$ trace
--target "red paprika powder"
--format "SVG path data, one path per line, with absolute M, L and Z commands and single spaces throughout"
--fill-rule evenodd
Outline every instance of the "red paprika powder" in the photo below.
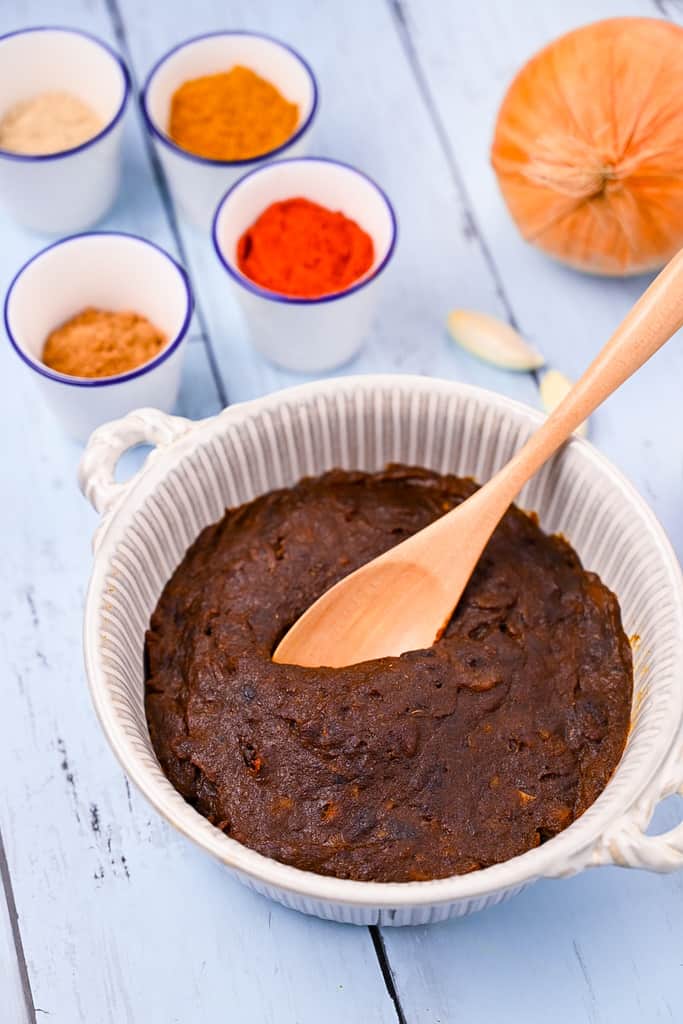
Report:
M 338 211 L 333 211 L 304 198 L 292 198 L 270 205 L 240 238 L 237 245 L 237 263 L 241 272 L 263 288 L 289 296 L 314 299 L 346 289 L 368 271 L 374 261 L 374 247 L 372 239 L 357 223 Z

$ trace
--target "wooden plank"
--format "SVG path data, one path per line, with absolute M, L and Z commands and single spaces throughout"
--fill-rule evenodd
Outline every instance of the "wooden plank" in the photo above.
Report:
M 340 158 L 369 172 L 386 189 L 398 211 L 399 241 L 395 261 L 385 274 L 385 288 L 370 339 L 363 352 L 339 373 L 416 372 L 471 381 L 534 402 L 535 389 L 530 376 L 504 373 L 483 365 L 455 349 L 445 333 L 445 315 L 454 305 L 468 305 L 505 315 L 504 306 L 436 138 L 402 52 L 388 9 L 382 4 L 364 5 L 361 18 L 356 5 L 300 0 L 277 5 L 267 0 L 206 0 L 200 5 L 176 5 L 172 17 L 160 19 L 154 7 L 131 0 L 116 0 L 128 28 L 127 40 L 136 74 L 141 80 L 158 57 L 182 38 L 222 28 L 252 28 L 285 39 L 309 59 L 319 79 L 322 99 L 312 152 Z M 244 325 L 208 237 L 180 221 L 180 231 L 194 278 L 200 285 L 200 302 L 230 397 L 243 400 L 306 378 L 275 369 L 250 348 Z
M 12 541 L 3 548 L 0 654 L 4 684 L 0 734 L 0 819 L 35 1006 L 61 1024 L 162 1024 L 230 1020 L 318 1022 L 322 1008 L 328 1021 L 367 1019 L 391 1022 L 396 1018 L 367 931 L 344 928 L 293 914 L 247 891 L 165 825 L 128 784 L 109 751 L 95 719 L 85 685 L 81 652 L 82 605 L 90 563 L 90 538 L 97 520 L 77 491 L 75 476 L 80 449 L 64 439 L 39 400 L 27 372 L 5 343 L 0 349 L 5 435 L 1 465 L 13 497 L 0 505 L 0 531 Z M 134 111 L 127 126 L 124 182 L 121 197 L 105 226 L 137 231 L 172 249 L 173 241 L 142 142 Z M 222 404 L 196 326 L 190 343 L 178 412 L 193 416 L 212 415 Z M 45 242 L 1 221 L 0 290 L 4 290 L 18 265 Z M 114 39 L 107 9 L 88 0 L 62 0 L 59 20 Z M 49 0 L 26 0 L 3 6 L 3 29 L 54 19 Z M 16 993 L 2 991 L 2 1020 Z M 134 456 L 125 463 L 128 471 L 137 463 Z
M 596 1024 L 680 1020 L 683 1012 L 680 951 L 683 940 L 683 883 L 680 876 L 657 877 L 635 872 L 601 869 L 566 881 L 541 883 L 508 904 L 468 919 L 428 929 L 384 930 L 383 937 L 406 1018 L 415 1022 L 470 1021 L 486 1024 L 507 1020 L 577 1022 Z M 396 24 L 471 203 L 473 216 L 494 259 L 506 295 L 521 329 L 565 372 L 576 376 L 646 284 L 646 280 L 610 281 L 580 276 L 553 263 L 521 242 L 503 206 L 487 159 L 496 108 L 513 73 L 538 47 L 575 25 L 614 14 L 655 14 L 654 7 L 644 2 L 578 0 L 569 6 L 535 1 L 512 5 L 496 0 L 470 6 L 393 1 Z M 680 519 L 680 473 L 683 439 L 676 429 L 683 358 L 680 344 L 674 342 L 593 419 L 593 438 L 600 447 L 631 476 L 666 524 L 680 553 L 683 549 L 683 526 Z M 680 821 L 682 801 L 671 799 L 657 811 L 654 827 L 659 832 Z

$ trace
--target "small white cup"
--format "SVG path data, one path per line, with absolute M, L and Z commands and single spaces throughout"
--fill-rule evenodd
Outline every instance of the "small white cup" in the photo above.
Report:
M 130 92 L 130 78 L 124 63 L 106 44 L 84 32 L 61 28 L 29 28 L 0 37 L 0 116 L 16 103 L 48 91 L 63 91 L 71 93 L 89 104 L 103 121 L 104 127 L 97 135 L 78 146 L 58 153 L 42 155 L 22 155 L 0 148 L 0 200 L 12 216 L 25 227 L 46 234 L 72 233 L 93 225 L 106 214 L 116 197 L 120 179 L 120 147 L 123 117 Z
M 118 418 L 137 407 L 153 406 L 169 412 L 177 399 L 185 338 L 192 314 L 193 300 L 187 275 L 171 256 L 158 246 L 137 236 L 115 232 L 97 232 L 78 235 L 57 242 L 35 255 L 16 275 L 5 297 L 4 316 L 8 337 L 17 354 L 31 369 L 44 399 L 72 437 L 84 441 L 99 424 Z M 88 306 L 114 311 L 130 310 L 148 318 L 167 338 L 167 343 L 153 360 L 129 372 L 105 378 L 82 378 L 59 373 L 46 366 L 40 358 L 48 333 Z
M 295 156 L 308 151 L 310 132 L 318 104 L 318 90 L 315 77 L 309 65 L 298 53 L 285 44 L 267 36 L 250 32 L 222 31 L 192 38 L 178 45 L 158 61 L 149 74 L 141 95 L 142 112 L 174 198 L 185 216 L 198 227 L 209 230 L 218 201 L 225 192 L 245 171 L 282 155 Z M 167 133 L 173 93 L 187 80 L 228 70 L 237 64 L 244 65 L 272 83 L 286 99 L 299 106 L 299 123 L 293 135 L 282 145 L 255 159 L 227 161 L 209 159 L 190 153 L 176 144 Z
M 378 185 L 363 173 L 348 165 L 324 158 L 302 158 L 279 161 L 245 175 L 226 194 L 219 205 L 214 219 L 213 238 L 217 255 L 233 282 L 236 296 L 245 313 L 251 340 L 257 349 L 274 362 L 290 370 L 310 373 L 327 371 L 345 363 L 357 352 L 368 332 L 378 297 L 379 277 L 393 255 L 397 234 L 396 218 L 389 199 Z M 238 239 L 269 205 L 294 197 L 303 197 L 333 210 L 339 210 L 355 221 L 371 236 L 374 246 L 374 263 L 362 278 L 342 291 L 314 299 L 291 297 L 265 289 L 247 277 L 238 269 L 236 255 Z

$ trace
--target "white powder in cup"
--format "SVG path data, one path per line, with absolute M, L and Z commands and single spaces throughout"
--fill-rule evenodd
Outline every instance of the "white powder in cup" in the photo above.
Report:
M 75 96 L 65 92 L 54 91 L 40 94 L 32 98 L 18 102 L 9 109 L 0 120 L 0 148 L 14 153 L 28 155 L 43 155 L 56 153 L 76 147 L 99 133 L 104 126 L 102 120 L 90 106 Z

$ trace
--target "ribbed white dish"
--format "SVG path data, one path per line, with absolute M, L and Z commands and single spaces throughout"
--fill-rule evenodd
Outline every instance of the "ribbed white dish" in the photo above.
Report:
M 372 376 L 332 380 L 297 387 L 228 410 L 199 424 L 145 409 L 96 430 L 81 463 L 81 488 L 104 517 L 95 539 L 95 560 L 85 615 L 85 657 L 92 695 L 102 726 L 125 771 L 162 815 L 255 890 L 300 911 L 344 922 L 388 925 L 423 924 L 482 909 L 517 893 L 537 878 L 567 876 L 588 867 L 611 863 L 666 872 L 683 866 L 683 824 L 658 837 L 643 834 L 658 800 L 683 788 L 683 589 L 679 565 L 658 522 L 630 484 L 587 441 L 573 440 L 523 491 L 519 504 L 538 511 L 543 529 L 566 534 L 585 564 L 619 595 L 626 632 L 640 638 L 634 649 L 635 687 L 632 727 L 624 756 L 611 782 L 595 804 L 563 833 L 536 849 L 501 864 L 466 875 L 428 882 L 372 883 L 341 880 L 295 869 L 253 852 L 216 829 L 181 798 L 161 772 L 148 736 L 143 703 L 143 646 L 145 629 L 163 586 L 200 529 L 219 518 L 225 508 L 333 467 L 376 469 L 393 460 L 487 479 L 521 444 L 541 418 L 537 412 L 501 396 L 458 384 L 418 377 Z M 125 484 L 114 483 L 113 470 L 122 451 L 140 441 L 157 445 L 138 475 Z

